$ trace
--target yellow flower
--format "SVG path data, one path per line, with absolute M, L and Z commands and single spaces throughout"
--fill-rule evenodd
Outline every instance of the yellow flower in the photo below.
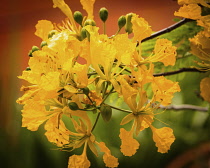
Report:
M 121 144 L 120 149 L 122 153 L 126 156 L 131 156 L 135 154 L 137 149 L 138 149 L 140 145 L 137 140 L 133 139 L 133 130 L 129 131 L 127 131 L 123 128 L 121 128 L 120 131 L 120 135 L 119 135 L 121 140 Z
M 42 39 L 42 40 L 46 41 L 48 39 L 48 35 L 51 30 L 53 30 L 54 27 L 52 23 L 50 22 L 52 21 L 45 20 L 42 20 L 38 21 L 38 22 L 36 26 L 36 30 L 35 35 L 36 35 Z
M 204 99 L 205 100 L 209 102 L 210 102 L 210 91 L 209 93 L 210 87 L 210 78 L 208 77 L 205 78 L 204 77 L 200 83 L 200 87 L 201 95 Z
M 196 4 L 192 4 L 186 5 L 185 4 L 177 11 L 179 12 L 175 12 L 174 15 L 177 16 L 183 17 L 186 18 L 193 19 L 195 20 L 200 18 L 201 16 L 201 7 Z

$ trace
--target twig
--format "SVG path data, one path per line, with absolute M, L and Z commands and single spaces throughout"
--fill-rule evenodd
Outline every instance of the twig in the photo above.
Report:
M 192 110 L 196 111 L 207 112 L 208 111 L 208 107 L 203 107 L 192 105 L 186 104 L 182 104 L 184 105 L 174 105 L 164 106 L 160 105 L 159 107 L 164 109 L 171 110 L 178 110 L 176 111 L 181 110 Z
M 177 28 L 188 22 L 193 21 L 195 20 L 184 18 L 182 20 L 166 28 L 161 30 L 154 33 L 150 36 L 142 40 L 141 42 L 145 42 L 146 41 L 154 38 L 166 33 L 168 33 Z
M 159 73 L 153 74 L 154 77 L 161 76 L 167 76 L 176 74 L 184 72 L 198 72 L 203 73 L 207 71 L 203 71 L 195 68 L 181 68 L 181 69 L 174 71 Z

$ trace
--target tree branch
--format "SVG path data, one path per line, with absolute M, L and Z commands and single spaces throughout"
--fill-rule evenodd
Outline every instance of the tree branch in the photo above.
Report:
M 192 105 L 184 104 L 182 105 L 174 105 L 164 106 L 160 105 L 159 107 L 163 109 L 172 110 L 178 110 L 176 111 L 181 110 L 191 110 L 203 112 L 207 112 L 208 111 L 208 107 L 203 107 Z
M 198 72 L 203 73 L 207 71 L 203 71 L 195 68 L 181 68 L 181 69 L 174 71 L 159 73 L 153 74 L 154 77 L 161 76 L 167 76 L 176 74 L 184 72 Z
M 159 36 L 163 34 L 168 33 L 177 28 L 190 21 L 194 21 L 195 20 L 184 18 L 182 20 L 168 27 L 154 33 L 150 36 L 142 40 L 141 42 L 144 42 Z

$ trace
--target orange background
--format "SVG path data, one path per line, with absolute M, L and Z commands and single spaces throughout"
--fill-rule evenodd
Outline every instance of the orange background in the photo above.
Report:
M 1 18 L 0 27 L 0 37 L 1 41 L 0 50 L 1 60 L 0 73 L 1 85 L 0 100 L 1 104 L 0 117 L 1 115 L 0 123 L 0 127 L 5 129 L 7 133 L 11 134 L 15 137 L 16 126 L 13 121 L 18 122 L 21 108 L 14 102 L 22 93 L 19 92 L 20 84 L 20 80 L 16 77 L 26 68 L 29 57 L 27 55 L 32 46 L 35 45 L 39 46 L 41 39 L 40 39 L 34 35 L 35 30 L 35 26 L 38 20 L 46 19 L 56 23 L 58 23 L 66 17 L 59 9 L 52 8 L 53 4 L 51 0 L 36 0 L 32 1 L 28 0 L 5 0 L 0 6 L 0 20 Z M 114 34 L 117 30 L 117 21 L 120 16 L 131 12 L 135 13 L 144 18 L 148 21 L 154 31 L 157 31 L 174 23 L 173 20 L 173 14 L 179 7 L 176 1 L 170 0 L 126 0 L 128 1 L 120 0 L 96 0 L 95 7 L 95 18 L 97 25 L 101 26 L 101 22 L 98 18 L 98 12 L 101 7 L 106 7 L 109 11 L 109 18 L 107 22 L 107 31 L 108 35 Z M 79 0 L 66 0 L 66 2 L 71 8 L 73 12 L 77 10 L 81 11 L 85 15 L 87 14 L 82 9 Z

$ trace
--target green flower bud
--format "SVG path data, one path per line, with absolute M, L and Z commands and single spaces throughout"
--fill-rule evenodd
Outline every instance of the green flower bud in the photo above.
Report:
M 86 88 L 82 88 L 83 93 L 86 95 L 88 95 L 90 91 L 88 87 L 84 87 Z
M 31 49 L 28 53 L 29 58 L 30 57 L 33 57 L 32 52 L 32 51 Z
M 32 51 L 31 49 L 32 53 L 36 51 L 40 50 L 39 47 L 35 46 L 32 46 Z
M 55 35 L 57 31 L 55 30 L 53 30 L 49 32 L 48 37 L 48 38 L 52 38 L 53 36 L 54 35 Z
M 78 103 L 73 102 L 69 102 L 71 103 L 68 103 L 68 105 L 70 109 L 76 111 L 74 110 L 79 110 L 79 108 L 77 104 Z
M 90 25 L 95 26 L 96 26 L 96 25 L 95 21 L 91 19 L 87 19 L 84 24 L 84 26 Z
M 126 19 L 125 30 L 128 34 L 132 33 L 133 29 L 132 28 L 131 18 L 132 20 L 133 13 L 130 13 L 126 15 Z
M 75 14 L 73 16 L 75 21 L 82 26 L 83 16 L 81 12 L 77 11 L 73 13 Z
M 87 33 L 88 33 L 85 28 L 82 28 L 80 34 L 81 40 L 85 39 L 87 37 Z
M 120 16 L 120 18 L 118 20 L 118 26 L 120 30 L 124 25 L 125 27 L 126 21 L 126 17 L 124 15 Z
M 29 71 L 32 69 L 29 67 L 28 67 L 24 70 Z
M 100 9 L 99 13 L 100 19 L 104 22 L 107 20 L 108 16 L 108 10 L 107 9 L 103 7 L 103 8 Z
M 32 46 L 32 49 L 29 51 L 28 55 L 29 57 L 33 57 L 33 52 L 40 50 L 39 47 L 35 46 Z
M 47 46 L 47 42 L 46 41 L 42 41 L 40 45 L 41 48 L 45 46 Z
M 112 108 L 110 106 L 102 104 L 100 107 L 100 112 L 104 121 L 106 122 L 110 121 L 112 114 Z

